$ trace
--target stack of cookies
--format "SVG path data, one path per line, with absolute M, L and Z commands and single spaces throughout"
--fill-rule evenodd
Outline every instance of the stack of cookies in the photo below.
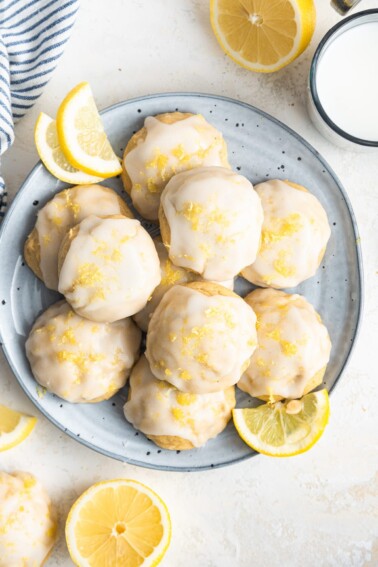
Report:
M 97 185 L 74 187 L 59 193 L 39 211 L 36 225 L 25 245 L 26 262 L 47 287 L 58 290 L 65 298 L 45 311 L 35 322 L 25 347 L 35 379 L 49 391 L 73 403 L 99 402 L 115 394 L 130 379 L 129 395 L 124 410 L 126 419 L 162 448 L 179 450 L 197 448 L 226 428 L 235 404 L 235 384 L 254 397 L 270 400 L 300 397 L 321 383 L 332 347 L 322 320 L 304 297 L 279 290 L 293 287 L 315 274 L 323 257 L 330 234 L 327 216 L 319 201 L 304 187 L 288 181 L 272 180 L 253 187 L 249 180 L 232 170 L 228 162 L 226 144 L 221 134 L 200 115 L 175 112 L 146 118 L 143 128 L 130 139 L 123 158 L 123 184 L 137 212 L 144 218 L 160 224 L 161 238 L 153 241 L 125 203 L 113 190 Z M 240 275 L 261 288 L 243 299 L 233 291 L 234 279 Z M 146 333 L 146 350 L 139 359 L 142 331 Z

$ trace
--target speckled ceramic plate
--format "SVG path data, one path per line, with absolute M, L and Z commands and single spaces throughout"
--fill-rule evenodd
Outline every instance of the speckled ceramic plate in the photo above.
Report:
M 215 96 L 182 93 L 155 95 L 124 102 L 105 110 L 102 115 L 106 130 L 115 149 L 121 154 L 132 133 L 142 127 L 144 118 L 149 115 L 178 110 L 186 112 L 201 113 L 216 127 L 222 131 L 227 142 L 232 166 L 255 183 L 274 178 L 290 179 L 307 187 L 317 196 L 327 211 L 332 229 L 332 234 L 323 263 L 315 276 L 295 289 L 309 300 L 321 314 L 330 332 L 333 348 L 324 383 L 330 391 L 340 377 L 349 357 L 357 334 L 362 306 L 362 272 L 359 242 L 356 224 L 347 196 L 334 173 L 318 153 L 297 134 L 278 121 L 257 109 L 237 101 Z M 0 337 L 5 354 L 17 379 L 28 396 L 47 418 L 72 437 L 89 447 L 111 457 L 138 465 L 165 470 L 195 471 L 231 464 L 256 455 L 240 440 L 231 422 L 223 433 L 200 449 L 183 452 L 162 451 L 124 420 L 122 409 L 127 395 L 126 389 L 110 400 L 99 404 L 79 405 L 70 404 L 50 394 L 40 396 L 24 351 L 25 338 L 38 314 L 59 298 L 57 294 L 46 289 L 23 262 L 22 251 L 25 238 L 34 225 L 37 209 L 68 185 L 53 179 L 40 162 L 33 170 L 19 191 L 1 227 L 0 242 Z M 252 405 L 253 401 L 245 394 L 238 392 L 238 407 Z M 253 287 L 240 279 L 237 284 L 237 291 L 243 295 Z M 105 182 L 121 193 L 123 187 L 119 178 Z

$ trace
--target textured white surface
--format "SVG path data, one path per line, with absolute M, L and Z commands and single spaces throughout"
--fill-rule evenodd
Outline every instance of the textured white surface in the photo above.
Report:
M 228 468 L 200 473 L 168 473 L 141 469 L 119 463 L 91 452 L 64 435 L 40 415 L 36 429 L 26 443 L 0 456 L 0 468 L 7 471 L 22 469 L 32 472 L 42 480 L 60 510 L 61 540 L 48 563 L 48 567 L 72 566 L 63 539 L 64 519 L 73 500 L 94 481 L 123 476 L 145 482 L 161 494 L 171 510 L 173 525 L 172 544 L 163 563 L 164 567 L 371 567 L 378 566 L 378 382 L 374 368 L 378 328 L 378 188 L 378 154 L 354 154 L 335 148 L 320 136 L 309 121 L 305 107 L 305 89 L 311 57 L 323 34 L 340 19 L 325 0 L 317 0 L 318 20 L 314 39 L 305 54 L 287 68 L 271 76 L 259 76 L 238 67 L 222 53 L 210 30 L 207 0 L 82 0 L 81 10 L 70 42 L 55 74 L 34 109 L 16 126 L 16 143 L 3 159 L 3 170 L 10 194 L 14 194 L 37 159 L 33 141 L 33 126 L 40 109 L 54 116 L 59 102 L 68 89 L 83 80 L 90 80 L 100 108 L 130 97 L 165 91 L 199 91 L 227 95 L 253 104 L 282 120 L 301 134 L 321 152 L 342 180 L 351 198 L 360 228 L 365 265 L 366 287 L 365 317 L 358 343 L 351 361 L 331 399 L 332 417 L 323 438 L 309 453 L 287 460 L 276 460 L 261 456 Z M 0 354 L 0 402 L 36 415 L 38 411 L 26 399 Z M 378 7 L 375 0 L 366 0 L 360 6 L 367 9 Z

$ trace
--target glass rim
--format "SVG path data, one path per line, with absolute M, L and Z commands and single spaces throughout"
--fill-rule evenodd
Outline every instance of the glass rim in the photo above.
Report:
M 376 141 L 359 138 L 350 134 L 335 124 L 326 112 L 320 101 L 317 88 L 316 79 L 318 63 L 329 42 L 336 33 L 342 28 L 346 26 L 351 22 L 374 14 L 378 16 L 378 9 L 370 9 L 368 10 L 362 11 L 347 17 L 332 27 L 323 37 L 316 50 L 311 63 L 309 79 L 309 86 L 312 99 L 317 110 L 324 121 L 331 129 L 345 139 L 357 145 L 369 147 L 378 147 L 378 140 Z

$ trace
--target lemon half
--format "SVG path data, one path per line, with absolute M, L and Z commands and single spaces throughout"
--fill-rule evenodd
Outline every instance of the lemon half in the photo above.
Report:
M 316 14 L 314 0 L 210 0 L 211 22 L 213 30 L 220 45 L 227 55 L 240 65 L 252 71 L 269 73 L 276 71 L 284 67 L 300 55 L 310 43 L 315 28 Z
M 313 393 L 309 393 L 299 400 L 262 404 L 256 408 L 234 409 L 233 414 L 234 424 L 241 438 L 254 450 L 267 455 L 281 457 L 293 456 L 304 452 L 311 448 L 320 438 L 328 422 L 330 410 L 328 392 L 324 389 Z
M 104 567 L 105 565 L 121 567 L 154 567 L 160 562 L 166 551 L 171 537 L 171 523 L 168 509 L 160 497 L 148 487 L 134 480 L 118 479 L 95 484 L 80 496 L 71 509 L 66 524 L 66 541 L 72 560 L 80 567 Z

